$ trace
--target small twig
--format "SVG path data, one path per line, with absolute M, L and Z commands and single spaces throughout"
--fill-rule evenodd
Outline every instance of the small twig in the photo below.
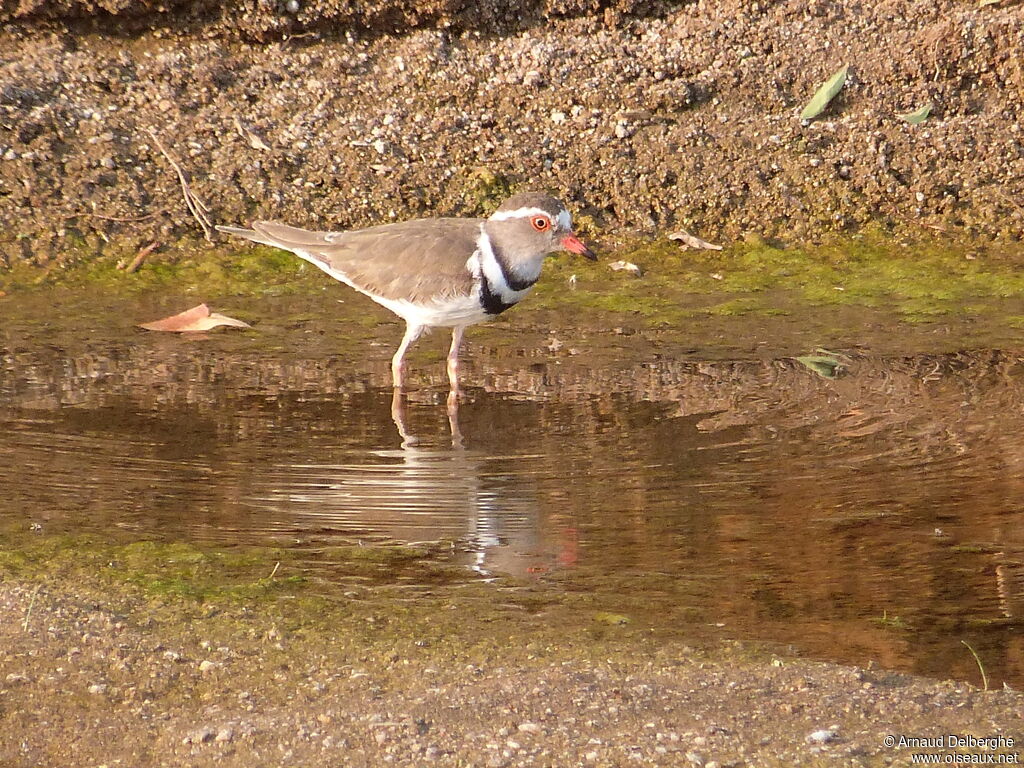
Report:
M 39 582 L 32 594 L 28 608 L 27 608 L 25 617 L 23 621 L 23 631 L 27 632 L 31 615 L 37 596 L 43 584 Z
M 281 43 L 286 43 L 291 41 L 308 37 L 318 37 L 319 33 L 315 31 L 308 31 L 308 32 L 293 34 L 285 35 Z
M 160 246 L 159 241 L 153 241 L 148 245 L 139 250 L 132 262 L 125 268 L 126 273 L 134 273 L 140 268 L 145 260 L 154 250 Z
M 212 223 L 209 218 L 208 214 L 210 210 L 191 190 L 187 174 L 171 155 L 165 147 L 152 127 L 147 127 L 147 131 L 151 136 L 159 149 L 177 173 L 187 207 L 203 229 L 205 238 L 212 243 Z
M 983 684 L 983 690 L 988 692 L 988 681 L 986 673 L 981 660 L 971 645 L 964 640 L 961 640 L 962 644 L 966 646 L 973 656 L 978 666 L 981 673 Z
M 161 210 L 146 215 L 133 217 L 117 217 L 104 215 L 97 213 L 84 212 L 71 214 L 64 217 L 65 220 L 83 217 L 91 217 L 109 221 L 120 222 L 135 222 L 147 220 L 165 212 Z
M 272 149 L 261 136 L 248 126 L 236 115 L 234 118 L 234 123 L 236 130 L 240 136 L 246 140 L 252 148 L 267 151 L 272 151 Z
M 268 580 L 273 580 L 274 577 L 280 566 L 280 561 L 278 561 L 275 565 L 270 575 L 269 574 Z

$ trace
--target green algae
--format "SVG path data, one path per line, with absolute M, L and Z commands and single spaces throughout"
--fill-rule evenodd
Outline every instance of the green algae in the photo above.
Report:
M 879 627 L 901 632 L 910 630 L 911 628 L 905 619 L 896 614 L 890 614 L 885 609 L 880 617 L 874 617 L 871 621 Z
M 179 624 L 183 633 L 196 633 L 196 621 L 216 619 L 221 630 L 206 621 L 201 636 L 213 639 L 221 632 L 251 632 L 255 617 L 286 644 L 303 638 L 312 643 L 360 647 L 362 651 L 389 656 L 399 649 L 448 664 L 458 661 L 474 663 L 506 655 L 510 638 L 530 637 L 523 651 L 531 658 L 540 658 L 554 647 L 598 648 L 603 642 L 632 643 L 673 636 L 700 637 L 691 621 L 680 622 L 682 630 L 654 629 L 642 610 L 627 614 L 611 598 L 507 578 L 482 580 L 438 556 L 449 546 L 410 546 L 390 544 L 329 548 L 315 553 L 319 561 L 314 571 L 309 568 L 311 553 L 260 547 L 227 548 L 179 542 L 110 540 L 91 535 L 40 534 L 9 527 L 0 531 L 0 583 L 35 583 L 45 590 L 70 589 L 84 598 L 94 593 L 106 599 L 140 601 L 163 624 Z M 371 574 L 364 569 L 367 563 L 382 567 Z M 626 660 L 633 652 L 624 644 L 620 650 Z
M 107 586 L 134 585 L 150 596 L 174 595 L 202 602 L 223 599 L 250 599 L 284 589 L 301 582 L 301 576 L 267 578 L 272 570 L 266 563 L 280 553 L 264 550 L 205 550 L 185 544 L 145 541 L 114 545 L 90 536 L 42 536 L 33 538 L 9 534 L 0 536 L 0 581 L 6 578 L 33 579 L 60 578 L 76 580 L 88 574 L 92 581 Z
M 478 168 L 470 172 L 468 180 L 464 182 L 465 190 L 463 197 L 464 201 L 470 206 L 469 210 L 482 216 L 489 215 L 505 200 L 512 196 L 515 191 L 515 187 L 504 174 L 494 172 L 486 168 Z
M 1024 297 L 1024 249 L 979 258 L 975 246 L 927 239 L 906 244 L 876 232 L 814 246 L 779 247 L 757 239 L 729 247 L 720 252 L 684 250 L 671 240 L 635 241 L 614 252 L 614 256 L 640 265 L 646 271 L 643 278 L 608 273 L 604 265 L 591 266 L 559 259 L 550 271 L 555 280 L 538 290 L 542 302 L 556 297 L 567 304 L 601 310 L 634 312 L 649 322 L 668 322 L 696 314 L 773 314 L 789 311 L 778 302 L 817 306 L 887 307 L 911 323 L 960 312 L 969 305 L 973 312 L 988 310 L 994 300 Z M 693 299 L 702 295 L 720 295 L 724 299 L 702 307 Z M 577 290 L 565 291 L 557 284 L 575 273 Z
M 131 295 L 147 291 L 172 289 L 209 295 L 260 295 L 297 292 L 312 289 L 314 276 L 321 277 L 319 272 L 288 252 L 264 246 L 239 249 L 212 246 L 201 240 L 183 240 L 174 247 L 153 252 L 137 271 L 126 270 L 136 253 L 117 246 L 108 246 L 98 252 L 70 238 L 66 243 L 65 256 L 57 263 L 44 267 L 33 267 L 20 262 L 7 270 L 0 270 L 0 291 L 10 292 L 35 288 L 49 289 L 56 286 L 81 288 L 88 287 L 119 295 Z
M 716 318 L 803 317 L 812 309 L 820 314 L 845 307 L 877 310 L 897 322 L 924 326 L 946 318 L 963 322 L 984 318 L 1011 329 L 1024 324 L 1024 246 L 986 249 L 977 244 L 935 239 L 899 239 L 879 229 L 866 232 L 817 244 L 786 246 L 754 237 L 719 250 L 685 250 L 669 239 L 634 239 L 602 252 L 600 261 L 594 264 L 564 253 L 549 259 L 544 276 L 529 299 L 528 306 L 569 318 L 587 317 L 593 327 L 615 327 L 628 320 L 639 330 L 673 329 Z M 260 246 L 231 250 L 196 240 L 154 253 L 136 273 L 119 269 L 134 253 L 106 244 L 97 257 L 94 244 L 72 243 L 67 247 L 81 250 L 81 257 L 62 260 L 77 266 L 35 270 L 21 265 L 0 273 L 0 291 L 52 291 L 55 287 L 127 297 L 164 292 L 206 301 L 226 297 L 263 297 L 337 294 L 342 304 L 348 295 L 326 276 L 286 251 Z M 372 328 L 380 323 L 380 314 L 342 309 L 346 324 Z M 607 263 L 620 259 L 638 264 L 645 270 L 642 277 L 610 270 Z M 482 196 L 506 192 L 501 178 L 478 178 Z

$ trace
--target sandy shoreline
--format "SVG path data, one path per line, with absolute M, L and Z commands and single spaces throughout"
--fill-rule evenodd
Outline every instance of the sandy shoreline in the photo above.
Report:
M 348 598 L 314 599 L 302 588 L 261 582 L 236 595 L 196 599 L 133 585 L 132 566 L 114 561 L 91 579 L 59 545 L 33 578 L 5 576 L 0 586 L 0 693 L 0 760 L 6 767 L 131 764 L 136 766 L 343 765 L 617 766 L 622 765 L 908 765 L 912 754 L 969 755 L 1019 755 L 1024 734 L 1022 695 L 895 673 L 816 662 L 707 637 L 689 642 L 646 636 L 645 628 L 584 619 L 567 602 L 527 608 L 536 595 L 506 590 L 503 606 L 486 608 L 468 593 L 396 599 L 385 587 L 371 602 Z

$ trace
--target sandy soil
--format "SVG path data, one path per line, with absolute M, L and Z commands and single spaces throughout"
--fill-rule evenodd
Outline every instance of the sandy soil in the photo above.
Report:
M 1024 94 L 1024 6 L 1008 2 L 982 6 L 957 0 L 894 0 L 883 3 L 804 2 L 648 4 L 537 3 L 502 12 L 497 4 L 325 3 L 296 10 L 261 3 L 221 12 L 204 3 L 180 3 L 156 15 L 146 3 L 25 2 L 3 6 L 11 22 L 0 31 L 0 253 L 7 264 L 144 246 L 155 240 L 168 245 L 201 231 L 185 206 L 179 179 L 148 129 L 153 129 L 185 172 L 214 224 L 272 215 L 312 226 L 347 227 L 422 215 L 484 213 L 512 190 L 543 187 L 563 196 L 586 221 L 587 234 L 664 233 L 681 226 L 723 242 L 753 235 L 808 241 L 830 231 L 856 229 L 869 222 L 987 239 L 1019 240 L 1024 222 L 1024 140 L 1019 117 Z M 851 67 L 847 85 L 821 118 L 802 124 L 798 114 L 820 83 L 845 63 Z M 915 127 L 897 116 L 930 103 L 933 117 Z
M 98 765 L 158 766 L 275 765 L 622 766 L 907 765 L 916 754 L 1019 757 L 1024 731 L 1024 699 L 1012 691 L 982 692 L 967 685 L 933 682 L 898 674 L 816 663 L 707 639 L 688 644 L 646 636 L 644 628 L 617 627 L 614 623 L 579 625 L 564 605 L 529 609 L 529 594 L 505 593 L 506 604 L 480 611 L 468 596 L 410 599 L 380 594 L 372 601 L 351 599 L 297 608 L 286 591 L 272 598 L 206 603 L 105 587 L 80 574 L 72 583 L 52 573 L 42 582 L 6 578 L 0 587 L 0 764 L 13 768 Z M 888 737 L 945 739 L 941 747 L 886 746 Z M 948 734 L 994 740 L 948 747 Z

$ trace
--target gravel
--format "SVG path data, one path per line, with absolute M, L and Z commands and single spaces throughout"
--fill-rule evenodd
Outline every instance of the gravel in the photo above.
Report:
M 266 640 L 267 630 L 282 619 L 274 604 L 224 607 L 214 615 L 178 601 L 143 597 L 129 590 L 99 589 L 52 574 L 36 598 L 29 628 L 21 626 L 36 585 L 6 579 L 0 586 L 0 702 L 0 764 L 14 768 L 39 765 L 236 766 L 298 764 L 312 766 L 465 766 L 742 766 L 783 765 L 861 766 L 909 763 L 910 750 L 886 746 L 887 736 L 940 737 L 945 734 L 1014 738 L 1017 746 L 995 750 L 1015 754 L 1024 735 L 1024 701 L 1018 692 L 983 692 L 966 684 L 930 681 L 908 675 L 748 653 L 732 645 L 683 646 L 674 641 L 627 640 L 590 644 L 544 628 L 544 617 L 519 616 L 514 631 L 494 626 L 495 637 L 450 641 L 442 653 L 370 634 L 341 606 L 322 623 L 302 624 L 293 613 L 285 652 Z M 230 675 L 211 676 L 168 656 L 161 648 L 180 647 L 186 660 L 199 658 L 205 644 L 228 647 L 246 662 Z M 423 622 L 437 622 L 437 607 L 423 605 Z M 99 687 L 104 696 L 82 695 Z
M 1024 88 L 1024 8 L 978 7 L 948 0 L 897 0 L 872 4 L 701 2 L 680 6 L 628 3 L 602 10 L 589 3 L 549 3 L 526 7 L 448 3 L 301 4 L 297 15 L 255 2 L 226 19 L 202 3 L 172 5 L 166 14 L 152 14 L 152 4 L 21 3 L 16 22 L 0 30 L 0 224 L 0 257 L 7 263 L 47 260 L 77 244 L 76 257 L 201 234 L 185 207 L 178 178 L 145 129 L 155 128 L 219 224 L 271 216 L 327 228 L 360 226 L 413 216 L 485 214 L 513 189 L 549 189 L 588 219 L 589 235 L 663 234 L 676 226 L 725 243 L 750 233 L 801 241 L 874 223 L 974 237 L 1019 239 L 1024 225 L 1024 135 L 1020 128 Z M 843 62 L 851 65 L 846 87 L 819 119 L 804 124 L 797 116 L 815 88 Z M 67 14 L 87 14 L 125 31 L 123 39 L 89 34 L 85 22 L 58 23 Z M 895 115 L 932 103 L 932 117 L 914 127 Z

